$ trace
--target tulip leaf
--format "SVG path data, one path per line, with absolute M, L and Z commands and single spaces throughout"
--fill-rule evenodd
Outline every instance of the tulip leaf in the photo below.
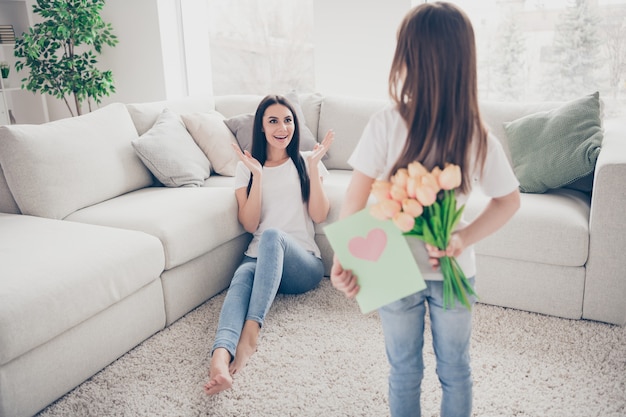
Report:
M 411 232 L 409 233 L 418 235 L 421 237 L 423 234 L 423 229 L 425 221 L 423 217 L 420 216 L 415 219 L 415 223 L 413 228 Z
M 451 229 L 453 229 L 457 224 L 460 220 L 465 207 L 465 205 L 462 205 L 459 209 L 454 215 L 451 224 Z
M 455 197 L 448 192 L 450 191 L 444 191 L 444 197 L 442 201 L 442 222 L 445 229 L 449 233 L 451 229 L 450 228 L 449 222 L 451 218 L 450 213 L 451 201 Z
M 428 223 L 424 222 L 422 233 L 422 240 L 427 243 L 433 246 L 439 247 L 438 244 L 436 237 L 433 233 Z

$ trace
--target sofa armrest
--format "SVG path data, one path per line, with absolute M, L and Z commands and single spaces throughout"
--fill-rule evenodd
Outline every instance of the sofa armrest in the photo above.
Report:
M 621 119 L 606 120 L 604 137 L 595 170 L 589 225 L 590 240 L 589 245 L 589 254 L 586 266 L 586 277 L 583 310 L 583 318 L 622 325 L 626 323 L 626 257 L 624 253 L 626 246 L 626 221 L 625 217 L 626 198 L 626 121 Z

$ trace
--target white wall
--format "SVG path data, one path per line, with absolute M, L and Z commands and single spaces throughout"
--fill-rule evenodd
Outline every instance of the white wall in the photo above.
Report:
M 365 1 L 361 0 L 314 0 L 314 30 L 316 90 L 324 94 L 337 94 L 361 97 L 388 98 L 388 78 L 391 61 L 395 50 L 397 29 L 402 19 L 412 5 L 410 0 Z
M 98 56 L 98 67 L 102 70 L 111 70 L 113 74 L 116 93 L 108 97 L 103 98 L 101 106 L 113 102 L 136 102 L 162 100 L 166 98 L 166 90 L 157 3 L 155 0 L 108 0 L 101 14 L 104 21 L 112 24 L 114 34 L 118 37 L 119 43 L 113 48 L 104 45 L 102 55 Z M 71 116 L 63 101 L 47 96 L 48 111 L 51 121 Z
M 187 95 L 195 96 L 208 95 L 213 95 L 213 87 L 211 63 L 211 59 L 210 40 L 208 26 L 208 18 L 210 11 L 208 0 L 179 0 L 181 4 L 180 10 L 183 30 L 185 39 L 193 39 L 194 46 L 204 52 L 198 54 L 196 50 L 192 51 L 188 48 L 181 48 L 184 52 L 184 61 L 186 65 L 187 73 L 181 68 L 180 78 L 186 78 L 185 91 Z M 162 1 L 172 1 L 170 0 L 159 0 Z
M 314 30 L 316 90 L 324 94 L 337 94 L 361 97 L 388 98 L 388 73 L 396 42 L 395 38 L 398 25 L 411 6 L 411 0 L 393 0 L 365 2 L 361 0 L 314 0 Z M 103 99 L 102 105 L 114 102 L 130 103 L 162 100 L 179 97 L 187 93 L 185 86 L 180 83 L 185 78 L 180 72 L 184 61 L 190 57 L 180 56 L 179 39 L 161 38 L 161 28 L 171 26 L 180 15 L 176 16 L 174 6 L 179 0 L 108 0 L 102 12 L 104 21 L 112 24 L 114 33 L 120 41 L 114 48 L 105 46 L 98 60 L 100 69 L 110 69 L 113 73 L 117 93 Z M 63 102 L 48 96 L 47 101 L 51 120 L 68 117 L 69 113 Z M 198 90 L 204 93 L 210 93 L 210 86 L 205 82 Z M 203 62 L 204 72 L 209 64 Z M 32 4 L 35 0 L 26 0 Z
M 365 97 L 388 98 L 388 73 L 396 42 L 396 31 L 402 19 L 411 6 L 411 0 L 364 1 L 360 0 L 314 0 L 314 33 L 316 90 L 320 92 Z M 175 0 L 108 0 L 102 14 L 104 20 L 112 25 L 121 42 L 114 48 L 106 48 L 100 60 L 103 68 L 110 68 L 114 74 L 118 93 L 106 99 L 107 103 L 112 101 L 131 102 L 158 100 L 178 97 L 186 93 L 184 87 L 176 83 L 185 77 L 180 74 L 182 60 L 191 58 L 178 56 L 175 46 L 177 39 L 160 39 L 160 27 L 166 29 L 176 17 Z M 194 93 L 210 93 L 210 84 L 199 85 L 197 81 L 205 80 L 210 70 L 208 53 L 204 62 L 194 64 L 202 67 L 201 71 L 189 80 L 194 86 Z M 206 36 L 197 23 L 193 21 L 197 39 Z M 182 16 L 190 23 L 188 16 Z
M 114 32 L 118 38 L 119 42 L 114 48 L 105 47 L 99 61 L 102 69 L 111 69 L 114 76 L 117 93 L 106 101 L 131 102 L 166 99 L 166 89 L 164 72 L 162 44 L 160 32 L 158 5 L 155 0 L 107 0 L 101 15 L 104 21 L 112 24 Z

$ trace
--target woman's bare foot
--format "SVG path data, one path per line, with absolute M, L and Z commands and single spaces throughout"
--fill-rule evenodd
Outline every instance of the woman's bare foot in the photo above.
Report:
M 239 371 L 244 368 L 248 360 L 257 350 L 257 343 L 260 330 L 260 325 L 256 321 L 250 320 L 246 320 L 236 350 L 235 358 L 229 367 L 230 372 L 233 376 Z
M 204 386 L 204 390 L 207 395 L 214 395 L 220 392 L 231 388 L 233 383 L 233 379 L 229 371 L 229 365 L 231 357 L 229 352 L 223 348 L 217 348 L 213 353 L 210 366 L 209 375 L 209 381 Z

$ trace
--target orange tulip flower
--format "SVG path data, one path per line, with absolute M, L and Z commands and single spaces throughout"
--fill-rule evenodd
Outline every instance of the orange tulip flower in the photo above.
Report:
M 439 186 L 444 190 L 452 190 L 457 188 L 461 185 L 462 177 L 460 167 L 457 165 L 451 164 L 447 164 L 446 166 L 439 176 L 438 179 Z
M 381 210 L 384 215 L 387 219 L 393 218 L 394 215 L 401 211 L 401 203 L 397 201 L 393 200 L 383 200 L 385 201 L 380 202 Z
M 410 177 L 418 177 L 420 176 L 428 173 L 428 171 L 420 162 L 414 161 L 408 165 L 407 169 Z
M 395 226 L 403 232 L 408 232 L 412 230 L 414 226 L 415 222 L 414 217 L 405 212 L 398 212 L 392 219 Z
M 421 186 L 416 188 L 415 192 L 417 201 L 423 206 L 426 207 L 432 205 L 436 201 L 437 197 L 437 192 L 432 188 L 428 186 Z
M 394 183 L 391 187 L 390 191 L 390 195 L 393 200 L 400 202 L 407 198 L 407 194 L 406 187 L 404 186 L 400 186 Z
M 379 202 L 380 201 L 386 200 L 391 198 L 390 193 L 391 185 L 392 185 L 389 181 L 376 180 L 372 185 L 371 192 Z
M 408 171 L 407 169 L 401 168 L 392 176 L 391 181 L 393 184 L 403 188 L 406 187 L 406 183 L 408 178 L 409 178 Z
M 417 200 L 408 198 L 402 201 L 402 210 L 406 213 L 410 215 L 415 218 L 421 216 L 423 212 L 423 207 Z

